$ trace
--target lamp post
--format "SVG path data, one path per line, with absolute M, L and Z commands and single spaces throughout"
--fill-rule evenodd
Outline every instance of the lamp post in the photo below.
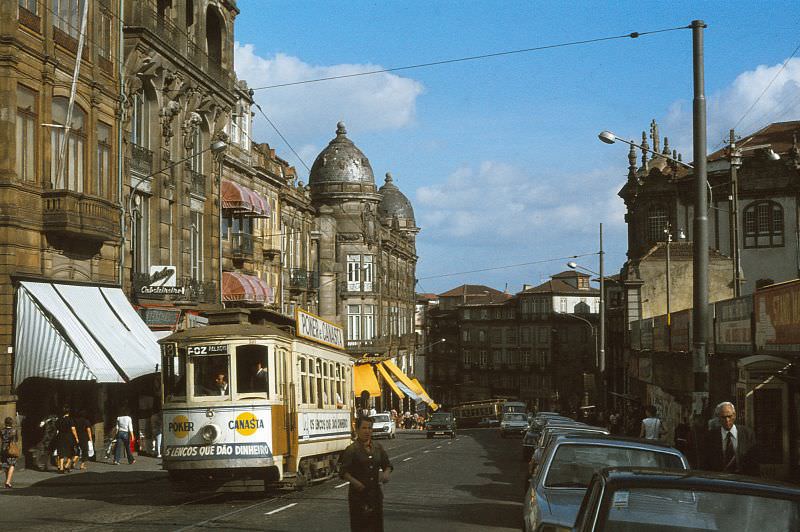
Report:
M 706 103 L 704 91 L 704 53 L 703 30 L 707 25 L 701 20 L 693 20 L 688 27 L 692 29 L 693 71 L 693 132 L 694 186 L 693 253 L 693 365 L 694 382 L 693 393 L 693 413 L 701 413 L 708 401 L 708 366 L 707 355 L 708 317 L 708 255 L 707 154 Z M 599 136 L 600 140 L 611 145 L 617 139 L 611 132 L 603 131 Z M 665 158 L 693 168 L 664 154 L 659 154 Z M 631 142 L 622 141 L 630 145 L 640 147 Z
M 215 155 L 219 155 L 227 149 L 227 143 L 221 140 L 216 140 L 211 143 L 209 147 L 197 153 L 192 154 L 157 171 L 140 178 L 131 189 L 126 204 L 126 210 L 122 214 L 122 230 L 121 243 L 120 266 L 120 284 L 122 284 L 124 273 L 126 251 L 125 250 L 125 238 L 127 217 L 130 216 L 131 220 L 131 228 L 134 224 L 133 204 L 136 193 L 140 190 L 141 186 L 151 178 L 167 171 L 192 158 L 200 155 L 208 151 L 212 151 Z M 133 234 L 131 235 L 131 251 L 135 250 Z M 133 263 L 132 269 L 136 267 Z

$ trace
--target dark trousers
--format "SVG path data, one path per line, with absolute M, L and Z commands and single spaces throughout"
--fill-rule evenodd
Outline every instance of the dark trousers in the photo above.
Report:
M 352 494 L 348 497 L 351 532 L 383 532 L 383 498 L 381 492 L 376 496 L 366 496 L 362 493 L 355 495 Z
M 119 462 L 123 451 L 123 448 L 129 463 L 134 463 L 134 458 L 130 449 L 130 436 L 128 432 L 118 432 L 116 436 L 115 462 Z

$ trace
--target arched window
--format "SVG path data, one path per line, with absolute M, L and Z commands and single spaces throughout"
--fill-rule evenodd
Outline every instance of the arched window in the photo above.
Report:
M 70 130 L 63 153 L 63 159 L 61 159 L 61 146 L 64 136 L 65 128 L 51 127 L 51 184 L 53 189 L 66 189 L 80 192 L 84 192 L 86 135 L 85 128 L 85 113 L 79 106 L 73 105 Z M 66 124 L 68 101 L 67 97 L 53 97 L 52 106 L 52 120 L 55 124 L 62 125 Z M 59 160 L 62 164 L 59 169 Z
M 783 209 L 779 204 L 773 201 L 760 201 L 749 204 L 744 210 L 744 248 L 782 247 L 784 243 L 784 226 Z
M 133 99 L 131 123 L 131 142 L 140 147 L 149 149 L 150 145 L 150 101 L 143 92 L 134 94 Z
M 206 40 L 209 65 L 209 69 L 219 70 L 222 66 L 222 48 L 224 25 L 223 21 L 217 9 L 209 6 L 206 12 Z

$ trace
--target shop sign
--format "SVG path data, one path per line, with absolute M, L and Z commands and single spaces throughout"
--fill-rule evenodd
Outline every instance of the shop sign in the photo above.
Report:
M 691 335 L 692 313 L 692 309 L 688 309 L 671 314 L 671 340 L 673 352 L 689 352 L 691 343 Z
M 751 321 L 753 306 L 752 296 L 745 296 L 737 298 L 718 302 L 715 305 L 715 338 L 718 352 L 733 353 L 746 353 L 752 351 L 752 325 Z
M 345 349 L 343 329 L 318 317 L 304 310 L 298 308 L 296 311 L 296 331 L 297 336 L 309 339 L 316 342 L 341 349 Z
M 171 265 L 154 265 L 149 267 L 149 279 L 144 280 L 143 284 L 139 289 L 140 294 L 144 296 L 177 295 L 183 295 L 186 290 L 184 286 L 177 286 L 177 270 L 175 266 Z
M 792 281 L 758 291 L 754 295 L 756 330 L 756 350 L 763 352 L 795 352 L 800 351 L 800 281 Z
M 174 329 L 179 319 L 181 310 L 177 308 L 173 309 L 151 308 L 150 307 L 140 309 L 140 314 L 148 327 L 161 327 Z

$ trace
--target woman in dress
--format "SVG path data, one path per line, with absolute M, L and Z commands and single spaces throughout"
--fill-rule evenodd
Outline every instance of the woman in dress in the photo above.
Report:
M 5 474 L 5 488 L 12 488 L 12 481 L 16 463 L 17 457 L 8 456 L 8 449 L 11 443 L 18 441 L 17 431 L 14 427 L 14 420 L 10 417 L 6 417 L 4 421 L 4 427 L 0 433 L 0 464 Z
M 58 469 L 59 473 L 70 472 L 72 465 L 72 460 L 75 453 L 75 447 L 78 445 L 79 441 L 74 421 L 70 415 L 70 407 L 65 405 L 62 409 L 62 415 L 57 422 L 57 428 L 58 432 L 57 436 L 56 447 L 58 458 Z

